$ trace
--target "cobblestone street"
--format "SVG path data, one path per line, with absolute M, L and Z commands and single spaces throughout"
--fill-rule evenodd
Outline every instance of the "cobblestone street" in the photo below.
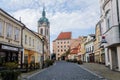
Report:
M 39 73 L 28 78 L 30 79 L 27 80 L 104 80 L 95 75 L 85 70 L 76 64 L 72 63 L 65 62 L 63 61 L 59 61 L 61 62 L 56 62 L 54 65 Z

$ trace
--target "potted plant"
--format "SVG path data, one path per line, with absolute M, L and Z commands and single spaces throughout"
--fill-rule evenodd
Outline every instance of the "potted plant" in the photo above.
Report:
M 18 66 L 18 64 L 14 62 L 8 62 L 3 65 L 7 68 L 5 69 L 7 70 L 1 71 L 1 76 L 2 80 L 18 80 L 18 76 L 20 75 L 20 71 L 16 70 Z

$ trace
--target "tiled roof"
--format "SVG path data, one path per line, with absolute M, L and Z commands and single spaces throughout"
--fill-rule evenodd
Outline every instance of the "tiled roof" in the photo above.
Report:
M 80 44 L 77 45 L 77 46 L 71 49 L 70 53 L 73 54 L 78 54 L 80 50 Z
M 71 39 L 71 32 L 61 32 L 57 38 L 57 40 L 70 39 Z

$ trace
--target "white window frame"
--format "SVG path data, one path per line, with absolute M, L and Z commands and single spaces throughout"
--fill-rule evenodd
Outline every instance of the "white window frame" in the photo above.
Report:
M 0 36 L 3 36 L 3 21 L 0 20 Z
M 20 33 L 20 29 L 18 28 L 14 28 L 14 39 L 15 41 L 19 41 Z
M 107 10 L 106 14 L 105 15 L 106 25 L 107 29 L 111 28 L 111 21 L 110 10 Z
M 27 35 L 25 35 L 25 44 L 27 44 Z
M 11 24 L 7 23 L 6 30 L 7 34 L 6 32 L 6 37 L 9 38 L 13 39 L 12 38 L 12 36 L 13 28 Z

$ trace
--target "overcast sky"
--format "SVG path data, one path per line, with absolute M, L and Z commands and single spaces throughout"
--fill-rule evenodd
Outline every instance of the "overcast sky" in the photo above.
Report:
M 37 22 L 41 16 L 41 15 L 43 8 L 43 4 L 45 4 L 46 12 L 46 17 L 49 19 L 50 23 L 50 29 L 51 43 L 57 37 L 60 32 L 70 31 L 72 32 L 72 36 L 73 38 L 77 38 L 79 36 L 90 34 L 95 32 L 95 26 L 99 20 L 100 15 L 99 0 L 0 0 L 0 7 L 7 12 L 17 19 L 19 20 L 20 16 L 22 21 L 29 29 L 36 31 L 37 31 Z

